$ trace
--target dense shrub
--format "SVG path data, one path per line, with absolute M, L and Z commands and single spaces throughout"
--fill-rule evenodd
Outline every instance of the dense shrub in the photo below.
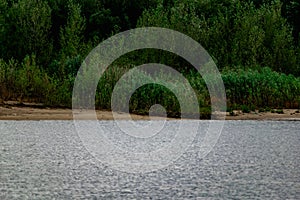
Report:
M 273 71 L 269 68 L 263 68 L 259 70 L 241 70 L 241 69 L 233 71 L 231 70 L 224 72 L 222 76 L 225 86 L 229 105 L 231 106 L 235 104 L 246 105 L 254 105 L 257 107 L 275 107 L 298 108 L 300 101 L 300 78 L 297 78 L 292 75 L 287 75 Z
M 22 102 L 24 99 L 30 100 L 34 100 L 40 102 L 44 100 L 49 94 L 48 88 L 51 84 L 48 75 L 45 73 L 37 66 L 34 55 L 30 56 L 26 56 L 22 63 L 18 63 L 18 62 L 12 59 L 7 62 L 1 61 L 0 68 L 0 72 L 1 76 L 0 80 L 1 86 L 1 91 L 0 95 L 2 99 L 7 100 L 17 100 Z

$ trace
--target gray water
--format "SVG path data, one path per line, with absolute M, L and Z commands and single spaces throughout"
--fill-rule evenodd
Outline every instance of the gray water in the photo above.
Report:
M 0 199 L 134 199 L 188 199 L 206 198 L 217 199 L 300 199 L 300 122 L 268 121 L 226 121 L 223 131 L 217 143 L 211 152 L 205 158 L 199 158 L 199 144 L 201 140 L 201 133 L 196 137 L 194 142 L 186 152 L 175 162 L 162 169 L 147 173 L 128 173 L 115 170 L 96 160 L 86 149 L 77 135 L 72 121 L 0 121 Z M 117 142 L 129 149 L 133 147 L 132 140 L 122 138 L 116 133 L 110 136 L 113 141 Z M 114 122 L 103 121 L 104 126 L 108 126 Z M 176 122 L 169 121 L 167 125 L 171 128 Z M 164 141 L 157 140 L 157 144 Z

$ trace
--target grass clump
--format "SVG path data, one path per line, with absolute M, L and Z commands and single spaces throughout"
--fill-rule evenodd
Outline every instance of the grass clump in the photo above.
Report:
M 250 113 L 250 110 L 248 106 L 246 105 L 242 105 L 241 108 L 242 112 L 245 113 Z

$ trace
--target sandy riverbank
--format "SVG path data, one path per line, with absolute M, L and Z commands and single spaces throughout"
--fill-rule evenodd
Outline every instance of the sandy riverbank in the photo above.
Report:
M 73 114 L 71 109 L 55 108 L 48 108 L 38 104 L 29 103 L 25 103 L 22 105 L 17 104 L 16 102 L 7 102 L 0 106 L 0 120 L 73 120 Z M 226 119 L 229 120 L 295 120 L 300 121 L 300 114 L 298 110 L 294 109 L 283 109 L 284 113 L 280 114 L 268 112 L 258 113 L 260 112 L 243 113 L 240 111 L 235 111 L 236 116 L 230 116 L 229 113 L 226 113 Z M 112 120 L 113 118 L 112 112 L 110 111 L 97 110 L 96 112 L 98 120 Z M 136 120 L 145 120 L 149 119 L 149 116 L 145 116 L 132 114 L 131 117 Z M 120 118 L 125 120 L 129 118 L 124 114 L 120 113 Z M 92 119 L 92 115 L 87 114 L 82 119 Z M 157 119 L 161 119 L 158 116 Z

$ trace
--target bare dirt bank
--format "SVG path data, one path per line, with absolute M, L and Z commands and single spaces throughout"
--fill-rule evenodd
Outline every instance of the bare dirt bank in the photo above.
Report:
M 73 113 L 72 109 L 60 108 L 51 108 L 45 107 L 41 104 L 31 103 L 26 103 L 20 104 L 14 101 L 10 101 L 0 105 L 0 120 L 73 120 Z M 111 111 L 100 110 L 96 110 L 97 119 L 102 120 L 114 120 L 113 115 Z M 93 119 L 93 113 L 89 112 L 88 113 L 83 111 L 79 110 L 75 112 L 82 112 L 81 119 L 86 120 Z M 149 119 L 149 116 L 131 114 L 131 117 L 136 120 L 145 120 Z M 118 119 L 125 120 L 130 118 L 124 113 L 119 113 Z M 155 117 L 156 119 L 160 119 L 160 117 Z
M 6 103 L 0 106 L 0 120 L 73 120 L 73 113 L 71 109 L 57 108 L 50 108 L 44 107 L 40 104 L 30 103 L 25 103 L 21 105 L 15 102 L 4 102 Z M 236 116 L 232 116 L 228 113 L 226 113 L 226 120 L 294 120 L 300 121 L 300 115 L 299 110 L 293 109 L 283 109 L 284 114 L 280 114 L 268 112 L 258 113 L 260 112 L 243 113 L 240 111 L 235 111 Z M 98 120 L 110 120 L 114 119 L 111 111 L 96 110 Z M 131 117 L 135 120 L 148 120 L 149 116 L 131 114 Z M 93 119 L 93 115 L 88 113 L 80 119 Z M 123 113 L 118 113 L 120 118 L 118 119 L 130 119 Z M 156 119 L 160 119 L 160 117 L 156 117 Z M 171 120 L 175 118 L 169 118 Z M 80 110 L 77 112 L 81 112 Z
M 268 112 L 257 112 L 259 111 L 247 113 L 243 113 L 240 111 L 234 111 L 236 114 L 236 116 L 230 116 L 230 114 L 228 112 L 226 115 L 226 120 L 272 120 L 283 121 L 281 120 L 288 121 L 286 120 L 293 121 L 300 121 L 300 115 L 299 110 L 295 109 L 283 109 L 283 114 L 274 113 Z

